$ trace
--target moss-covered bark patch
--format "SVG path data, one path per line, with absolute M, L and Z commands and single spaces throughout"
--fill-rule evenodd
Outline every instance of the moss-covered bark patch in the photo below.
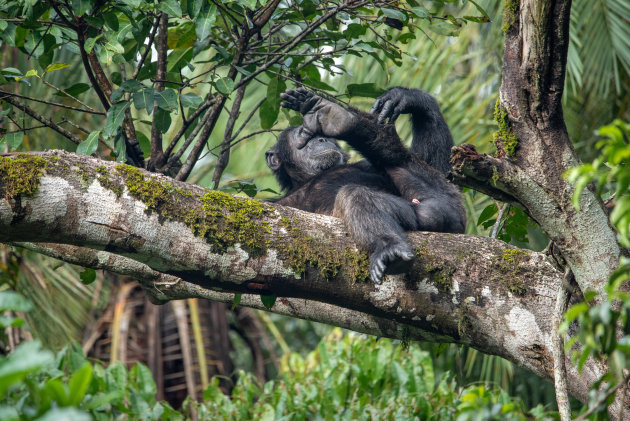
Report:
M 39 186 L 39 181 L 47 167 L 48 163 L 44 158 L 37 156 L 26 154 L 19 154 L 14 157 L 0 157 L 0 194 L 6 199 L 12 199 L 17 196 L 22 195 L 30 196 L 36 192 Z
M 269 245 L 264 236 L 272 231 L 269 223 L 263 220 L 264 216 L 272 211 L 271 207 L 254 200 L 237 198 L 223 192 L 211 191 L 203 195 L 199 195 L 186 190 L 174 187 L 171 183 L 151 177 L 147 177 L 137 168 L 126 165 L 118 165 L 115 170 L 125 178 L 125 183 L 130 195 L 145 203 L 149 211 L 157 212 L 161 218 L 178 221 L 187 225 L 195 235 L 205 238 L 219 254 L 238 243 L 254 257 L 264 255 Z M 200 207 L 197 201 L 202 202 Z
M 317 269 L 323 278 L 331 279 L 341 273 L 346 277 L 363 283 L 369 279 L 369 258 L 365 252 L 355 250 L 347 247 L 342 250 L 332 248 L 327 244 L 317 242 L 293 224 L 286 218 L 282 218 L 280 222 L 286 229 L 290 240 L 281 245 L 277 246 L 282 258 L 291 270 L 299 274 L 303 274 L 309 266 Z
M 493 134 L 493 141 L 499 153 L 499 157 L 502 150 L 508 157 L 512 157 L 515 155 L 518 144 L 518 138 L 512 131 L 507 118 L 507 111 L 501 108 L 499 99 L 497 99 L 494 112 L 494 118 L 498 126 L 498 131 Z
M 502 29 L 504 33 L 507 33 L 513 26 L 518 16 L 519 0 L 505 0 L 503 6 L 503 22 Z

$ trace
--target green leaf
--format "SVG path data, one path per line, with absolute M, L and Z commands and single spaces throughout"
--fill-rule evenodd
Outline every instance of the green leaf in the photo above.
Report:
M 236 294 L 234 294 L 234 299 L 232 307 L 232 311 L 234 311 L 236 307 L 240 304 L 242 298 L 242 294 L 238 293 Z
M 74 15 L 78 17 L 87 14 L 90 10 L 91 12 L 92 5 L 92 1 L 88 0 L 72 0 L 72 7 Z
M 91 53 L 97 40 L 103 35 L 101 34 L 97 35 L 99 36 L 89 38 L 85 41 L 84 45 L 84 49 L 87 53 Z
M 178 0 L 164 0 L 159 3 L 159 9 L 164 12 L 173 17 L 182 17 L 182 12 L 181 7 Z
M 138 385 L 140 394 L 143 399 L 148 402 L 153 402 L 155 399 L 155 394 L 157 393 L 157 389 L 151 372 L 145 365 L 138 363 L 133 367 L 132 372 L 134 372 L 136 381 Z
M 118 17 L 114 11 L 109 11 L 111 12 L 104 13 L 102 16 L 107 26 L 114 31 L 118 31 L 119 27 L 119 22 Z
M 278 296 L 269 296 L 261 295 L 260 297 L 261 301 L 265 307 L 269 310 L 272 308 L 276 301 L 277 297 Z
M 163 91 L 154 93 L 154 97 L 157 103 L 158 107 L 164 110 L 169 111 L 174 110 L 172 109 L 177 109 L 178 105 L 178 101 L 177 94 L 173 89 L 166 89 Z
M 216 20 L 216 12 L 217 10 L 215 5 L 209 6 L 209 8 L 206 4 L 206 8 L 199 14 L 195 20 L 195 32 L 199 41 L 203 41 L 210 35 L 212 27 Z
M 114 151 L 116 155 L 116 162 L 126 162 L 126 145 L 125 138 L 121 132 L 118 132 L 114 138 Z
M 0 398 L 2 398 L 11 386 L 20 382 L 26 375 L 54 362 L 53 353 L 41 350 L 41 343 L 35 340 L 21 343 L 9 356 L 0 358 Z
M 91 89 L 91 85 L 84 83 L 77 83 L 63 90 L 68 93 L 68 94 L 76 97 L 78 95 Z M 58 92 L 54 94 L 57 96 L 66 97 L 68 96 L 64 93 L 62 92 Z
M 124 119 L 126 110 L 131 104 L 127 101 L 122 101 L 111 106 L 107 113 L 107 118 L 103 132 L 103 137 L 108 138 L 114 136 L 118 128 L 122 123 Z
M 415 15 L 421 18 L 426 18 L 430 16 L 430 12 L 425 7 L 419 6 L 415 6 L 417 7 L 412 7 L 411 10 Z
M 394 9 L 385 8 L 381 8 L 381 10 L 384 14 L 386 16 L 390 18 L 398 20 L 404 23 L 407 19 L 406 15 L 402 12 Z
M 96 152 L 98 144 L 98 140 L 101 132 L 99 131 L 94 131 L 89 134 L 87 138 L 77 146 L 76 153 L 83 155 L 91 155 Z
M 87 360 L 81 368 L 73 373 L 68 382 L 69 392 L 69 399 L 70 397 L 69 405 L 74 406 L 78 406 L 83 399 L 92 379 L 93 370 L 91 364 Z
M 86 285 L 90 284 L 96 280 L 96 273 L 94 269 L 89 268 L 85 268 L 80 274 L 80 278 L 82 283 Z
M 139 110 L 144 108 L 149 115 L 153 112 L 154 104 L 154 88 L 146 88 L 136 92 L 133 96 L 134 106 Z
M 495 204 L 491 204 L 486 207 L 481 213 L 478 219 L 477 224 L 477 225 L 481 225 L 481 224 L 489 219 L 497 213 L 497 207 Z
M 134 93 L 144 88 L 144 87 L 141 83 L 136 80 L 133 79 L 129 79 L 124 82 L 120 85 L 120 89 L 122 89 L 126 92 Z
M 280 94 L 284 92 L 286 88 L 286 82 L 279 76 L 270 80 L 267 89 L 267 93 L 265 101 L 262 104 L 259 110 L 259 116 L 262 129 L 270 129 L 277 120 L 280 108 L 281 99 Z
M 171 119 L 170 112 L 161 108 L 157 108 L 156 112 L 154 116 L 154 121 L 159 132 L 165 133 L 169 130 L 171 123 Z
M 188 93 L 180 96 L 180 100 L 183 107 L 196 108 L 198 108 L 204 101 L 202 98 L 197 95 L 193 93 Z
M 69 64 L 63 63 L 53 63 L 46 67 L 46 68 L 44 71 L 44 73 L 46 73 L 62 69 L 70 66 Z
M 49 410 L 42 416 L 36 419 L 39 421 L 89 421 L 93 419 L 90 414 L 76 408 L 72 407 L 65 407 L 63 408 L 54 408 Z
M 564 317 L 568 322 L 572 322 L 574 320 L 580 315 L 585 313 L 588 312 L 589 308 L 587 304 L 585 303 L 580 303 L 570 307 L 566 312 L 564 316 Z
M 354 97 L 360 97 L 377 98 L 385 92 L 385 90 L 379 87 L 374 83 L 364 83 L 360 84 L 349 84 L 347 87 L 347 92 L 349 96 Z
M 15 151 L 23 142 L 25 137 L 24 132 L 16 132 L 12 133 L 7 133 L 5 137 L 5 139 L 9 147 L 10 152 L 11 151 Z
M 190 18 L 193 19 L 199 14 L 204 3 L 204 0 L 188 0 L 187 3 L 187 12 Z
M 231 78 L 223 77 L 225 78 L 221 78 L 215 82 L 215 85 L 218 91 L 224 95 L 228 95 L 233 91 L 234 87 L 234 82 Z
M 0 291 L 0 312 L 9 311 L 14 311 L 27 312 L 32 309 L 32 305 L 30 301 L 18 293 L 13 291 Z

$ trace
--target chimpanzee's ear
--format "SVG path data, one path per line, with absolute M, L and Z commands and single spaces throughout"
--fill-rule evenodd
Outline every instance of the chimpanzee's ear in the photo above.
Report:
M 266 162 L 269 168 L 273 171 L 277 171 L 280 167 L 281 165 L 279 157 L 275 147 L 266 152 L 265 154 Z

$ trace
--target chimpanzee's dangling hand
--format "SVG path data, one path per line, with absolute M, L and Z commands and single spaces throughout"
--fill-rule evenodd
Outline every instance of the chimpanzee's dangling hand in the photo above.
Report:
M 418 98 L 417 90 L 413 90 L 400 87 L 396 87 L 388 90 L 377 99 L 370 110 L 370 113 L 374 114 L 378 114 L 378 123 L 383 124 L 388 123 L 393 124 L 401 114 L 411 113 L 417 105 L 416 103 Z
M 314 134 L 339 139 L 344 139 L 344 136 L 354 130 L 359 120 L 355 114 L 341 106 L 323 98 L 303 88 L 296 89 L 298 90 L 287 89 L 285 93 L 279 94 L 283 101 L 281 105 L 286 108 L 292 109 L 303 114 L 303 127 Z

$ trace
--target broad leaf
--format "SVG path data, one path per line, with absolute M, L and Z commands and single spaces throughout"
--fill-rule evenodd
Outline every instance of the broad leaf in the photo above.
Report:
M 198 40 L 199 41 L 203 41 L 210 35 L 211 29 L 214 24 L 216 20 L 216 6 L 213 5 L 204 9 L 197 17 L 195 21 L 195 30 Z
M 98 144 L 98 140 L 101 132 L 99 131 L 95 131 L 90 133 L 86 139 L 77 146 L 76 153 L 84 155 L 90 155 L 96 152 Z
M 267 89 L 267 95 L 265 100 L 259 110 L 259 115 L 261 123 L 261 128 L 266 129 L 271 128 L 276 121 L 279 113 L 281 99 L 280 94 L 284 92 L 286 88 L 286 83 L 282 78 L 277 77 L 270 80 Z
M 224 95 L 228 95 L 233 91 L 234 87 L 234 81 L 229 78 L 225 77 L 216 81 L 215 85 L 218 91 Z
M 153 111 L 154 105 L 154 88 L 146 88 L 136 92 L 133 96 L 134 105 L 138 110 L 145 109 L 150 116 Z
M 158 107 L 167 111 L 170 111 L 177 108 L 178 106 L 177 93 L 172 89 L 166 89 L 163 91 L 154 93 L 154 96 L 157 103 Z
M 131 104 L 127 101 L 123 101 L 113 105 L 107 112 L 107 118 L 103 132 L 103 136 L 106 138 L 109 138 L 115 135 L 116 131 L 123 121 L 125 116 L 125 111 Z
M 173 17 L 182 17 L 182 12 L 181 7 L 178 0 L 164 0 L 159 3 L 159 9 L 164 12 Z

